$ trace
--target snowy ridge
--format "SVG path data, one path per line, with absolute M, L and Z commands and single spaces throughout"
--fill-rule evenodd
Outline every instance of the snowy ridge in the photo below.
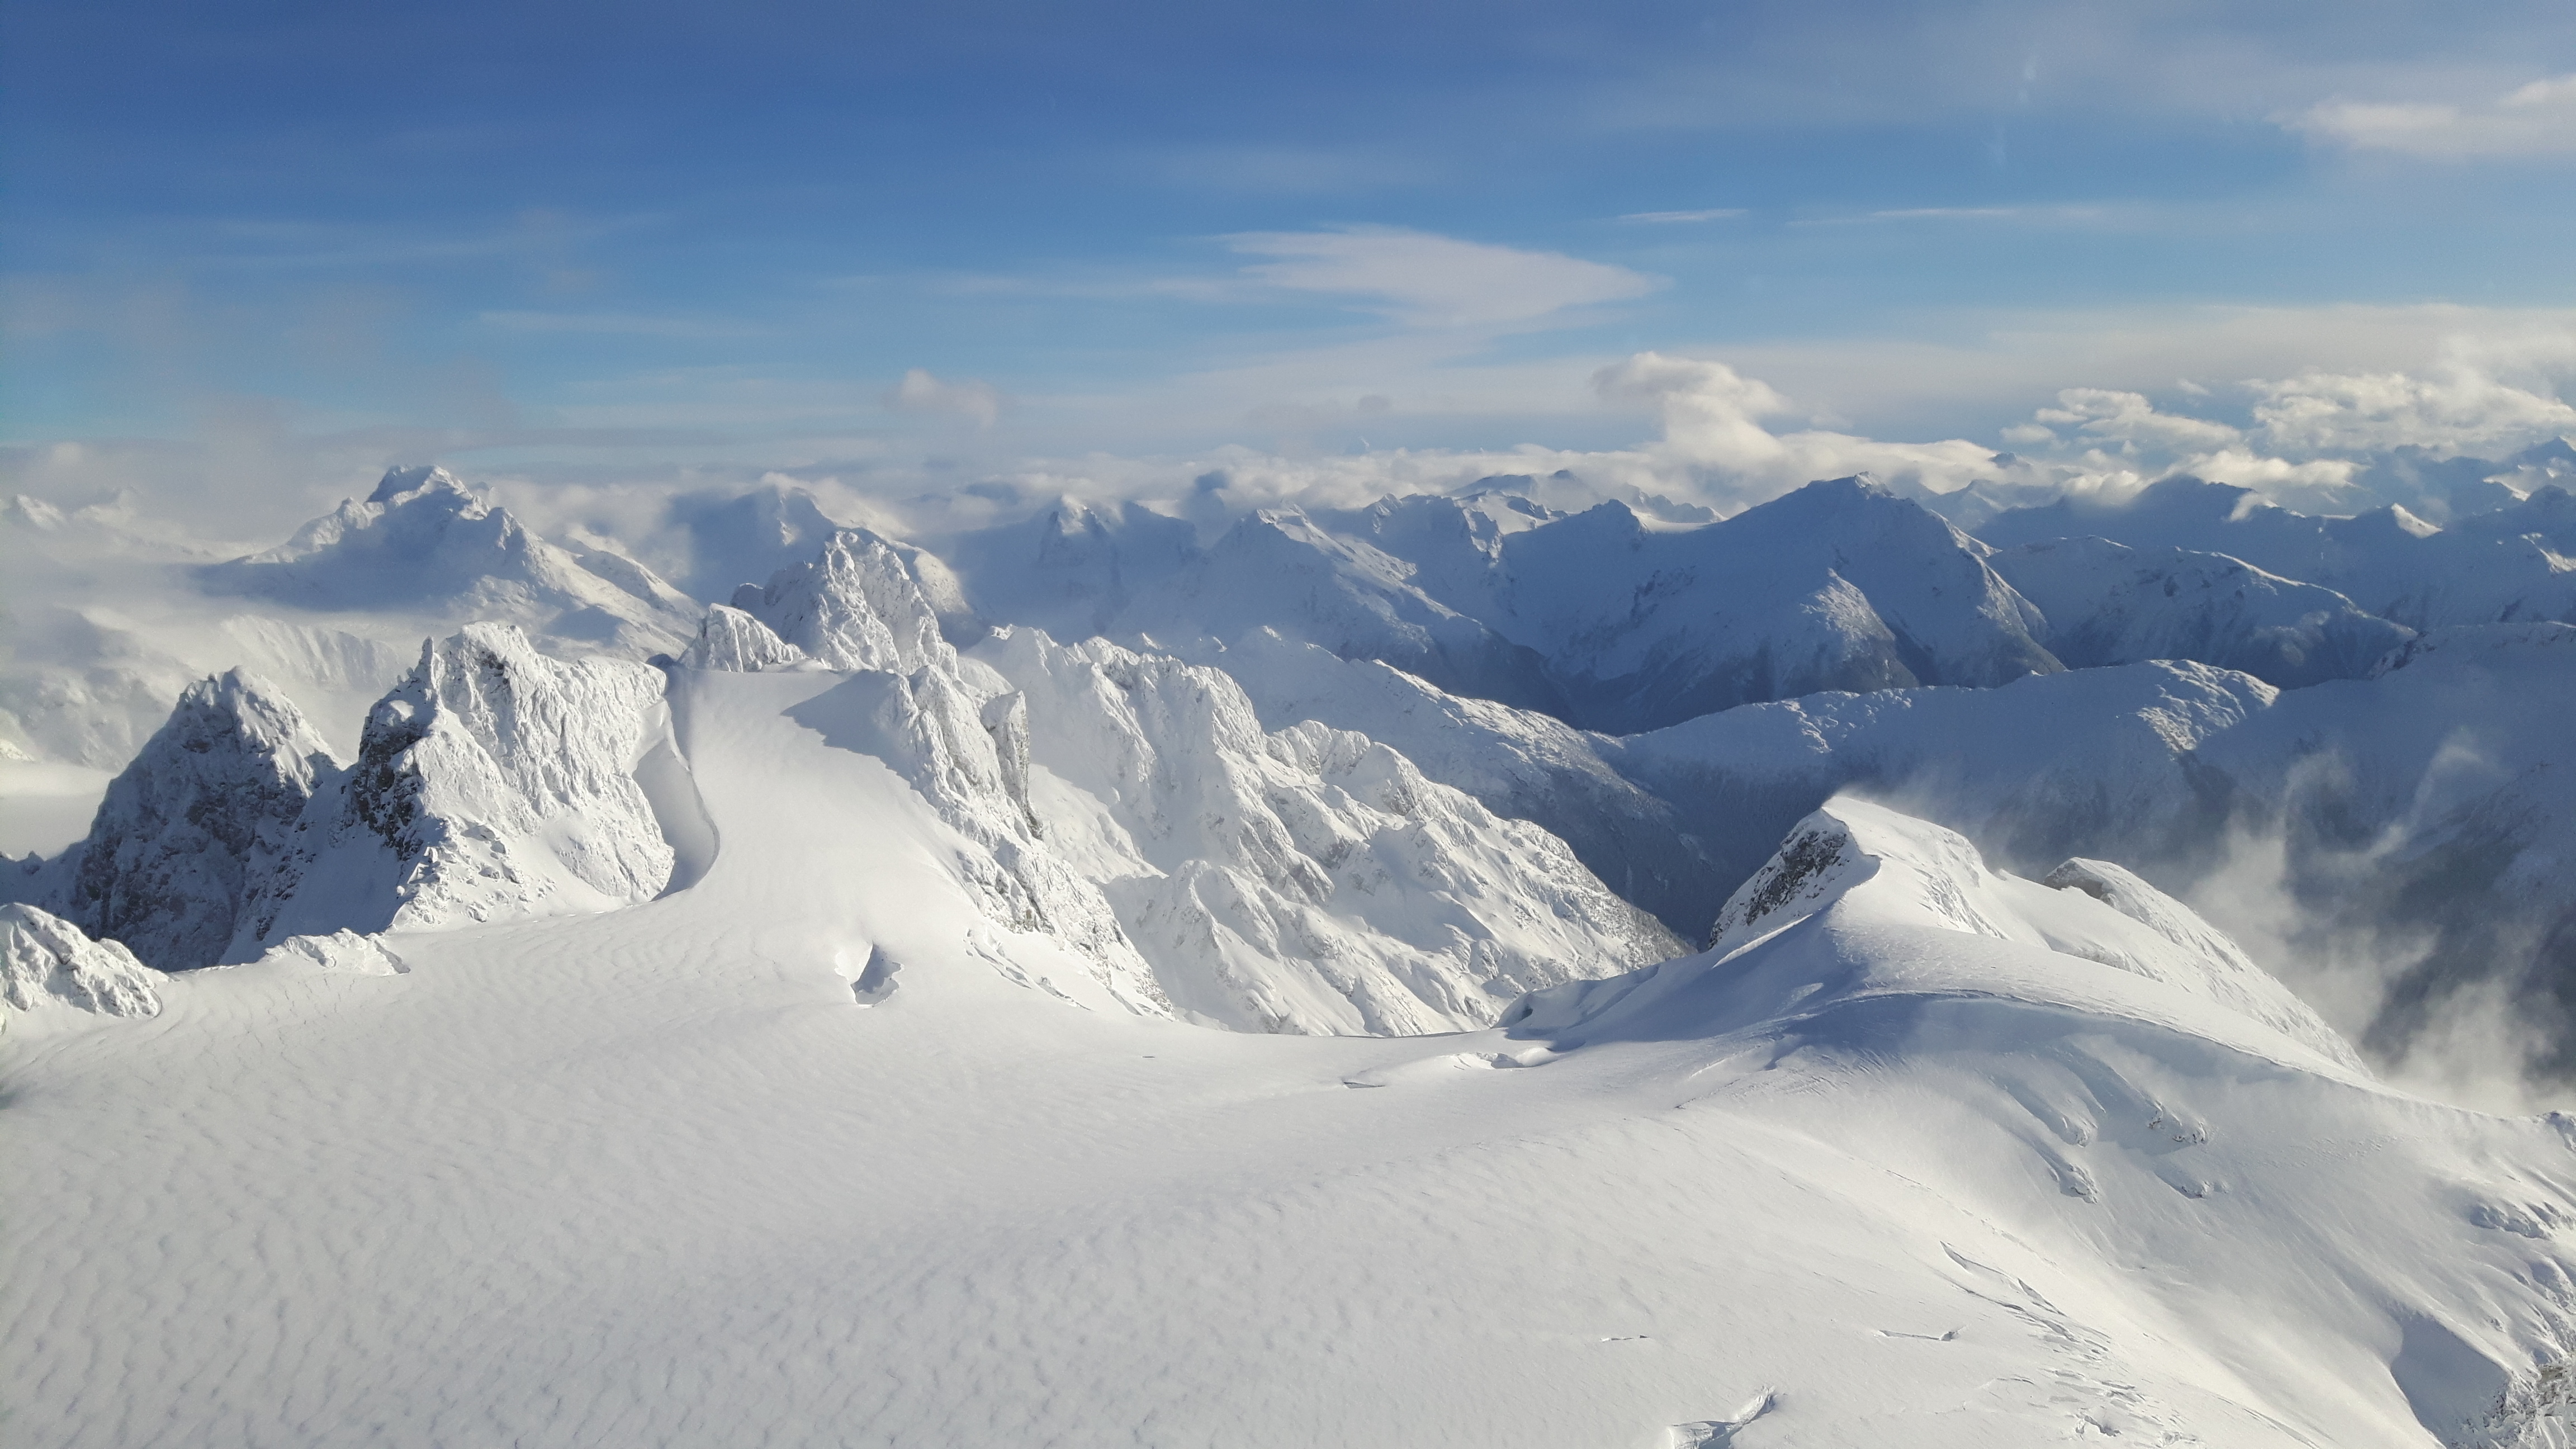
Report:
M 702 619 L 698 634 L 678 661 L 685 667 L 735 672 L 752 672 L 794 664 L 806 658 L 804 651 L 784 641 L 767 625 L 746 611 L 721 604 L 710 607 Z
M 209 592 L 266 599 L 302 609 L 365 612 L 400 611 L 458 621 L 485 619 L 512 622 L 573 652 L 603 652 L 636 657 L 683 643 L 698 611 L 694 603 L 637 562 L 601 549 L 568 549 L 529 532 L 509 512 L 482 499 L 442 468 L 392 468 L 366 501 L 349 500 L 275 548 L 197 570 L 198 582 Z
M 2186 839 L 2199 843 L 2232 806 L 2209 773 L 2203 745 L 2272 708 L 2283 693 L 2251 677 L 2195 664 L 2158 662 L 2024 678 L 1996 690 L 1928 688 L 1860 694 L 1825 694 L 1740 708 L 1647 734 L 1599 742 L 1607 762 L 1692 820 L 1722 878 L 1740 880 L 1761 866 L 1783 831 L 1846 787 L 1864 787 L 1955 825 L 2007 859 L 2039 870 L 2072 854 L 2149 853 Z
M 13 1013 L 44 1022 L 74 1010 L 105 1017 L 151 1017 L 161 1012 L 158 987 L 164 980 L 117 941 L 93 941 L 70 922 L 23 903 L 0 904 L 0 1007 L 0 1026 L 7 1026 Z
M 2041 884 L 1993 870 L 1969 841 L 1951 830 L 1845 795 L 1801 820 L 1768 863 L 1727 901 L 1702 955 L 1635 975 L 1537 993 L 1505 1014 L 1502 1024 L 1523 1035 L 1546 1031 L 1573 1041 L 1651 1019 L 1658 1033 L 1684 1026 L 1670 1011 L 1704 1012 L 1698 982 L 1724 982 L 1735 1009 L 1806 1015 L 1846 1002 L 1894 993 L 2001 995 L 2032 1002 L 2131 1013 L 2153 1010 L 2161 1025 L 2339 1075 L 2366 1075 L 2357 1056 L 2318 1016 L 2187 908 L 2116 865 L 2070 859 Z M 2014 953 L 1907 953 L 1882 936 L 1888 931 L 1985 938 L 2081 961 L 2087 966 L 2048 966 Z M 1831 956 L 1833 974 L 1811 981 L 1790 978 L 1827 960 L 1785 934 L 1804 930 L 1806 938 L 1853 935 L 1861 944 Z M 1717 1034 L 1752 1024 L 1727 1015 L 1688 1025 L 1694 1034 Z M 2088 969 L 2098 964 L 2162 989 L 2145 993 Z
M 1249 1030 L 1384 1034 L 1481 1027 L 1519 990 L 1663 959 L 1679 946 L 1659 924 L 1609 891 L 1556 839 L 1532 824 L 1499 819 L 1462 793 L 1433 783 L 1400 754 L 1361 735 L 1307 723 L 1268 733 L 1241 688 L 1223 671 L 1128 651 L 1100 640 L 1067 648 L 1032 630 L 1009 630 L 975 652 L 1026 700 L 1032 762 L 1046 773 L 1036 804 L 1054 842 L 1102 885 L 1180 1008 L 1200 1019 Z
M 2332 590 L 2281 578 L 2234 559 L 2180 549 L 2141 551 L 2095 537 L 2037 543 L 1999 552 L 1988 562 L 2046 615 L 2048 647 L 2071 668 L 2181 659 L 2247 672 L 2285 689 L 2329 679 L 2362 677 L 2384 655 L 2415 637 L 2413 629 L 2366 613 Z
M 523 632 L 508 624 L 476 624 L 447 639 L 427 642 L 415 670 L 369 714 L 357 761 L 331 791 L 317 794 L 298 828 L 292 854 L 258 893 L 231 950 L 236 958 L 293 935 L 428 929 L 529 914 L 595 910 L 652 899 L 670 877 L 675 858 L 633 770 L 651 743 L 661 705 L 661 675 L 646 666 L 602 658 L 563 662 L 539 654 Z
M 2533 619 L 2576 619 L 2576 541 L 2561 531 L 2568 509 L 2565 490 L 2552 483 L 2518 504 L 2442 529 L 2393 504 L 2348 518 L 2306 516 L 2265 502 L 2251 489 L 2175 476 L 2118 503 L 2067 499 L 2046 506 L 2005 511 L 1979 529 L 1982 539 L 2003 547 L 2088 535 L 2114 538 L 2135 548 L 2196 550 L 2228 555 L 2283 577 L 2338 591 L 2364 611 L 2415 629 Z
M 791 711 L 831 743 L 884 759 L 971 844 L 959 864 L 989 917 L 1010 929 L 1051 933 L 1092 962 L 1102 988 L 1130 1008 L 1249 1030 L 1378 1034 L 1482 1026 L 1519 990 L 1671 955 L 1679 946 L 1658 924 L 1604 888 L 1560 842 L 1530 825 L 1500 820 L 1364 737 L 1306 724 L 1272 735 L 1224 672 L 1096 642 L 1067 650 L 1034 629 L 1006 630 L 962 659 L 939 632 L 938 614 L 907 556 L 862 530 L 844 530 L 815 562 L 740 595 L 743 609 L 712 612 L 688 661 L 753 669 L 788 662 L 787 648 L 852 676 Z
M 1038 625 L 1062 637 L 1234 642 L 1263 628 L 1348 658 L 1377 658 L 1447 691 L 1545 711 L 1586 727 L 1646 729 L 1737 704 L 1830 688 L 1871 689 L 1923 683 L 1992 684 L 2059 666 L 2035 637 L 2042 619 L 1983 563 L 1984 548 L 1920 506 L 1857 478 L 1821 482 L 1722 522 L 1675 528 L 1613 501 L 1571 517 L 1495 491 L 1401 499 L 1358 510 L 1267 509 L 1242 518 L 1203 548 L 1192 523 L 1130 506 L 1115 516 L 1067 505 L 1035 522 L 959 539 L 956 551 L 967 589 L 988 618 Z

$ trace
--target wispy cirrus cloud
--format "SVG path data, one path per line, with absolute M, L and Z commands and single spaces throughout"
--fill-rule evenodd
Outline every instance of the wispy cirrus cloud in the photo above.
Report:
M 2576 74 L 2533 81 L 2492 99 L 2466 105 L 2430 102 L 2381 103 L 2332 100 L 2280 118 L 2283 125 L 2316 139 L 2354 149 L 2394 152 L 2429 159 L 2460 160 L 2469 158 L 2576 154 Z
M 1664 285 L 1662 279 L 1621 267 L 1556 253 L 1521 249 L 1396 228 L 1354 227 L 1326 231 L 1241 233 L 1226 239 L 1238 254 L 1261 259 L 1241 269 L 1244 280 L 1278 292 L 1350 298 L 1410 326 L 1447 329 L 1519 329 L 1541 324 L 1577 309 L 1642 298 Z

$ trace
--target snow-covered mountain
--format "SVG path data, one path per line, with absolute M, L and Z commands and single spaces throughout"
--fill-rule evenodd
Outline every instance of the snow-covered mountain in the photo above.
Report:
M 2224 554 L 2285 578 L 2338 591 L 2365 611 L 2414 629 L 2531 619 L 2576 620 L 2576 539 L 2568 532 L 2572 503 L 2564 488 L 2548 484 L 2511 508 L 2496 510 L 2445 531 L 2394 504 L 2349 518 L 2313 517 L 2267 504 L 2251 489 L 2179 477 L 2160 481 L 2124 502 L 2072 499 L 2002 513 L 1980 528 L 1980 538 L 2002 547 L 2089 536 L 2105 537 L 2141 550 L 2182 549 Z
M 8 885 L 9 895 L 43 904 L 93 933 L 116 938 L 165 971 L 247 960 L 291 936 L 440 928 L 513 916 L 604 909 L 650 899 L 671 879 L 676 855 L 637 771 L 668 727 L 657 670 L 605 657 L 563 662 L 539 654 L 515 625 L 479 624 L 423 647 L 419 664 L 368 716 L 354 764 L 340 765 L 291 704 L 260 680 L 237 672 L 190 687 L 166 725 L 109 788 L 87 837 L 53 861 L 29 862 Z
M 485 619 L 510 622 L 571 648 L 637 657 L 684 643 L 698 613 L 697 605 L 639 563 L 604 549 L 570 549 L 529 532 L 510 512 L 478 496 L 443 468 L 390 469 L 366 501 L 349 500 L 275 548 L 199 569 L 197 582 L 210 593 L 260 599 L 306 610 L 361 613 L 390 611 L 457 622 Z
M 2127 510 L 2001 509 L 1983 541 L 1864 479 L 1822 482 L 1718 522 L 1643 498 L 1566 512 L 1577 479 L 1504 480 L 1361 507 L 1062 508 L 927 545 L 833 523 L 783 484 L 663 510 L 649 547 L 587 552 L 547 542 L 441 473 L 405 471 L 267 556 L 164 559 L 165 577 L 230 592 L 109 608 L 66 567 L 13 579 L 12 616 L 51 621 L 0 683 L 50 730 L 170 698 L 77 840 L 0 874 L 0 1119 L 41 1212 L 0 1214 L 0 1358 L 24 1370 L 10 1429 L 43 1444 L 513 1441 L 938 1443 L 1855 1444 L 2564 1445 L 2576 1335 L 2576 1125 L 2423 1101 L 2426 1053 L 2576 1081 L 2576 625 L 2529 618 L 2565 569 L 2576 501 L 2546 482 L 2491 482 L 2516 500 L 2437 530 L 2402 513 L 2306 520 L 2197 483 L 2159 485 Z M 403 672 L 340 714 L 389 632 L 436 624 Z M 630 559 L 667 560 L 731 602 L 700 609 Z M 246 669 L 197 665 L 224 638 Z
M 228 959 L 249 910 L 278 889 L 277 877 L 294 849 L 294 837 L 317 791 L 334 786 L 343 768 L 293 704 L 264 679 L 235 670 L 188 687 L 169 719 L 109 787 L 84 842 L 56 862 L 38 896 L 92 936 L 114 939 L 159 970 L 190 969 Z
M 1034 628 L 1007 629 L 963 657 L 941 636 L 941 613 L 922 584 L 923 558 L 860 529 L 835 534 L 815 563 L 790 569 L 711 614 L 683 663 L 715 670 L 826 669 L 851 676 L 792 710 L 835 744 L 884 759 L 972 844 L 960 857 L 996 922 L 1053 934 L 1096 963 L 1102 987 L 1125 1004 L 1247 1030 L 1385 1034 L 1482 1026 L 1519 990 L 1659 959 L 1678 944 L 1652 917 L 1618 897 L 1543 828 L 1498 817 L 1363 735 L 1307 723 L 1270 733 L 1236 680 L 1220 670 L 1096 641 L 1067 649 Z
M 2285 688 L 2365 675 L 2382 658 L 2414 637 L 2414 630 L 2365 612 L 2334 591 L 2285 579 L 2223 555 L 2176 549 L 2141 551 L 2100 538 L 2058 539 L 2005 550 L 1988 559 L 1993 569 L 2048 619 L 2045 641 L 2062 663 L 2078 668 L 2159 660 L 2191 660 L 2248 673 Z
M 1627 732 L 1734 705 L 1832 688 L 1879 688 L 1925 683 L 1991 684 L 2059 666 L 2033 636 L 2043 621 L 1983 564 L 1984 549 L 1920 507 L 1855 478 L 1817 484 L 1718 524 L 1673 528 L 1614 501 L 1571 517 L 1493 492 L 1399 500 L 1360 510 L 1261 510 L 1201 547 L 1193 524 L 1131 506 L 1117 515 L 1062 507 L 1030 524 L 967 537 L 954 547 L 967 594 L 987 618 L 1036 624 L 1064 637 L 1104 634 L 1181 646 L 1201 637 L 1228 643 L 1262 629 L 1351 658 L 1380 659 L 1449 692 L 1550 712 L 1577 724 Z
M 1529 822 L 1498 818 L 1466 794 L 1432 782 L 1403 755 L 1358 733 L 1307 722 L 1266 733 L 1246 693 L 1223 671 L 1134 653 L 1099 640 L 1066 649 L 1035 630 L 1012 630 L 974 652 L 1025 700 L 1034 810 L 1054 845 L 1099 882 L 1184 1013 L 1244 1028 L 1391 1035 L 1482 1026 L 1520 991 L 1660 960 L 1679 947 L 1669 932 L 1602 884 L 1561 841 Z
M 12 1401 L 18 1432 L 76 1449 L 217 1423 L 244 1444 L 356 1421 L 396 1438 L 574 1439 L 601 1422 L 648 1443 L 720 1421 L 728 1437 L 898 1444 L 1087 1436 L 1102 1424 L 1250 1445 L 2046 1443 L 2103 1436 L 2219 1446 L 2548 1445 L 2576 1263 L 2567 1123 L 2442 1109 L 2375 1084 L 2180 907 L 2099 868 L 2059 891 L 1998 875 L 1938 827 L 1844 801 L 1794 835 L 1713 952 L 1536 995 L 1488 1031 L 1405 1039 L 1239 1037 L 1098 1006 L 1070 949 L 995 927 L 933 849 L 936 815 L 898 776 L 781 711 L 828 673 L 695 674 L 685 734 L 720 852 L 696 885 L 632 910 L 401 937 L 401 974 L 332 972 L 289 958 L 170 979 L 153 1027 L 42 1036 L 10 1048 L 12 1162 L 60 1211 L 0 1219 L 0 1347 L 36 1387 Z

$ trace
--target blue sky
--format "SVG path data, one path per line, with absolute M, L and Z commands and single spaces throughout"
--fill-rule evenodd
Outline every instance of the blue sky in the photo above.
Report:
M 1023 4 L 151 4 L 17 0 L 0 15 L 0 238 L 7 274 L 0 441 L 261 439 L 576 477 L 684 467 L 894 467 L 1092 453 L 1617 445 L 1653 430 L 1589 380 L 1641 350 L 1721 361 L 1776 388 L 1793 420 L 1887 437 L 1994 437 L 2069 386 L 2163 391 L 2302 372 L 2429 368 L 2464 345 L 2512 351 L 2544 393 L 2576 299 L 2576 8 L 2558 4 Z

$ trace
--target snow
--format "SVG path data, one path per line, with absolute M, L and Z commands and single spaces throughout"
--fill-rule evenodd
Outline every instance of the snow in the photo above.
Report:
M 1993 548 L 1861 480 L 1828 481 L 1721 523 L 1652 503 L 1560 514 L 1561 480 L 1506 480 L 1358 509 L 1060 509 L 930 549 L 833 521 L 783 484 L 669 510 L 651 550 L 549 542 L 435 469 L 401 471 L 280 549 L 223 564 L 217 544 L 126 556 L 101 522 L 20 506 L 10 524 L 47 540 L 14 579 L 0 769 L 18 849 L 0 892 L 0 1125 L 34 1210 L 0 1215 L 0 1358 L 16 1371 L 10 1432 L 43 1444 L 578 1443 L 1876 1444 L 2563 1445 L 2576 1294 L 2576 1122 L 2438 1106 L 2376 1076 L 2483 982 L 2544 1042 L 2574 932 L 2576 626 L 2535 620 L 2567 561 L 2567 495 L 2553 487 L 2443 530 L 2396 509 L 2350 521 L 2273 517 L 2205 484 L 2149 490 L 2135 536 Z M 2328 980 L 2286 985 L 2258 964 L 2326 929 L 2432 942 L 2361 1015 Z M 1636 722 L 1781 689 L 1804 691 L 1613 738 L 1564 719 Z M 634 559 L 674 565 L 734 602 L 700 609 Z
M 885 760 L 968 842 L 960 865 L 994 923 L 1052 934 L 1089 962 L 1094 984 L 1130 1009 L 1245 1030 L 1326 1034 L 1420 1032 L 1482 1027 L 1520 990 L 1661 959 L 1679 944 L 1654 920 L 1610 891 L 1559 840 L 1426 779 L 1406 758 L 1357 734 L 1303 723 L 1272 734 L 1226 672 L 1096 641 L 1067 650 L 1035 629 L 1004 630 L 963 658 L 940 634 L 938 610 L 911 557 L 861 529 L 836 534 L 818 559 L 741 596 L 745 609 L 713 611 L 685 664 L 779 665 L 785 648 L 849 675 L 791 711 L 834 744 Z
M 389 611 L 457 621 L 487 619 L 513 622 L 569 650 L 635 656 L 681 645 L 698 611 L 691 601 L 640 564 L 605 549 L 570 549 L 527 531 L 510 512 L 483 499 L 442 468 L 390 469 L 366 501 L 348 500 L 274 548 L 196 570 L 199 584 L 212 593 L 267 600 L 306 610 Z
M 2340 592 L 2361 609 L 2416 630 L 2466 624 L 2576 618 L 2576 563 L 2567 552 L 2576 541 L 2561 530 L 2565 506 L 2554 486 L 2513 508 L 2444 531 L 2393 504 L 2352 518 L 2310 517 L 2261 502 L 2252 490 L 2179 476 L 2154 484 L 2123 504 L 2070 500 L 2002 513 L 1979 530 L 1982 539 L 2003 546 L 2098 534 L 2144 549 L 2180 548 L 2220 553 L 2279 575 Z
M 479 624 L 424 646 L 419 665 L 370 714 L 355 763 L 308 803 L 283 861 L 250 891 L 228 960 L 293 935 L 430 928 L 530 914 L 601 910 L 651 899 L 671 878 L 676 856 L 634 771 L 649 748 L 662 704 L 662 675 L 645 666 L 600 657 L 565 662 L 541 655 L 515 625 Z
M 23 1372 L 14 1428 L 37 1443 L 670 1442 L 903 1444 L 1117 1437 L 1256 1445 L 1792 1443 L 2033 1444 L 2104 1435 L 2217 1445 L 2430 1445 L 2544 1389 L 2569 1313 L 2570 1126 L 2435 1108 L 2379 1086 L 2189 983 L 2191 953 L 2164 942 L 2165 981 L 2051 949 L 2046 911 L 2144 951 L 2152 931 L 2082 894 L 1997 878 L 1929 825 L 1850 811 L 1876 869 L 1732 958 L 1666 964 L 1601 1011 L 1423 1040 L 1225 1034 L 1102 1007 L 1072 951 L 984 918 L 934 809 L 877 759 L 832 745 L 789 713 L 831 676 L 792 672 L 684 678 L 688 759 L 724 848 L 697 886 L 627 910 L 393 936 L 407 973 L 373 977 L 255 965 L 174 978 L 155 1028 L 20 1040 L 7 1061 L 15 1167 L 46 1187 L 47 1212 L 0 1221 L 0 1351 Z
M 39 1027 L 58 1024 L 65 1013 L 75 1011 L 103 1017 L 150 1017 L 162 1009 L 157 987 L 164 980 L 117 941 L 94 941 L 71 923 L 25 903 L 0 904 L 0 1007 L 0 1027 L 30 1017 Z
M 1098 635 L 1183 649 L 1202 639 L 1230 645 L 1262 629 L 1348 657 L 1381 659 L 1446 691 L 1554 713 L 1582 725 L 1619 731 L 1650 728 L 1730 705 L 1829 688 L 1877 688 L 1920 683 L 1993 684 L 2059 666 L 2034 636 L 2044 621 L 1983 563 L 1986 549 L 1931 513 L 1857 478 L 1820 482 L 1723 522 L 1676 528 L 1612 501 L 1570 518 L 1498 493 L 1404 499 L 1361 510 L 1266 509 L 1240 519 L 1203 547 L 1194 524 L 1130 505 L 1115 515 L 1068 504 L 1035 521 L 962 537 L 952 549 L 966 593 L 984 618 L 1038 626 L 1059 637 Z
M 106 790 L 87 835 L 52 868 L 40 899 L 93 936 L 112 938 L 161 971 L 185 970 L 225 960 L 242 925 L 240 913 L 285 863 L 293 834 L 318 789 L 336 778 L 342 767 L 292 704 L 260 677 L 235 670 L 190 686 L 163 727 Z
M 2364 675 L 2385 655 L 2414 637 L 2414 630 L 2364 612 L 2339 593 L 2276 576 L 2232 558 L 2180 549 L 2141 551 L 2099 538 L 2053 540 L 2002 551 L 1989 560 L 1996 571 L 2046 615 L 2048 647 L 2066 664 L 2075 668 L 2185 658 L 2249 673 L 2284 688 Z
M 1431 782 L 1407 758 L 1363 735 L 1308 722 L 1267 733 L 1243 690 L 1223 671 L 1135 653 L 1098 640 L 1067 649 L 1034 630 L 1011 630 L 974 652 L 1025 701 L 1029 758 L 1045 785 L 1031 789 L 1051 841 L 1101 886 L 1184 1016 L 1246 1029 L 1381 1034 L 1432 1032 L 1484 1025 L 1520 991 L 1662 959 L 1679 945 L 1658 923 L 1611 892 L 1558 840 L 1529 823 L 1500 819 L 1463 793 Z
M 770 627 L 743 610 L 724 605 L 714 605 L 703 616 L 698 634 L 679 660 L 685 667 L 748 672 L 793 664 L 805 658 L 804 651 L 782 640 Z

